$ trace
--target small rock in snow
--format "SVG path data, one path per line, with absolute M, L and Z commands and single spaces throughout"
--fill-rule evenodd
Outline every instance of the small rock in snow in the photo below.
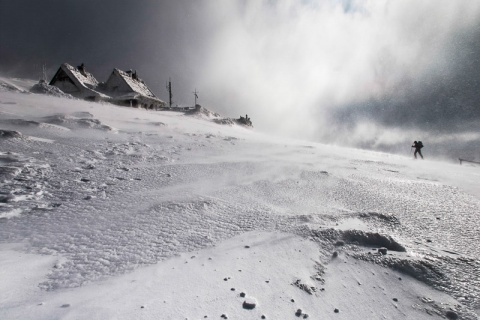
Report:
M 70 304 L 64 304 L 60 307 L 62 308 L 66 308 L 70 307 Z
M 339 309 L 335 308 L 334 311 L 335 313 L 339 313 Z
M 378 249 L 378 253 L 381 253 L 382 255 L 386 255 L 388 250 L 386 249 L 388 248 L 383 247 Z
M 297 311 L 295 313 L 296 316 L 299 317 L 302 315 L 302 310 L 301 309 L 297 309 Z
M 451 320 L 455 320 L 458 319 L 458 314 L 455 312 L 451 310 L 450 310 L 446 312 L 446 317 Z
M 336 251 L 334 251 L 332 255 L 332 258 L 337 258 L 338 256 L 338 252 Z
M 398 299 L 397 298 L 393 298 L 393 301 L 398 302 Z
M 241 296 L 242 298 L 246 296 L 247 295 L 243 292 L 241 292 L 240 294 L 240 298 Z
M 243 303 L 243 308 L 246 309 L 250 310 L 255 308 L 257 304 L 257 301 L 253 298 L 247 298 Z

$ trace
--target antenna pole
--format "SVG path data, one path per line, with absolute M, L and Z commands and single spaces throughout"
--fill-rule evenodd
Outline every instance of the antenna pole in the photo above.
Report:
M 197 104 L 198 94 L 199 92 L 196 91 L 196 87 L 194 93 L 193 91 L 194 95 L 194 99 L 195 103 L 194 105 L 196 108 Z
M 172 97 L 173 99 L 172 91 L 172 87 L 170 77 L 168 83 L 166 87 L 168 91 L 169 95 L 169 106 L 171 109 L 172 105 Z
M 47 82 L 47 76 L 46 69 L 46 65 L 44 62 L 42 70 L 43 72 L 43 78 L 44 82 Z

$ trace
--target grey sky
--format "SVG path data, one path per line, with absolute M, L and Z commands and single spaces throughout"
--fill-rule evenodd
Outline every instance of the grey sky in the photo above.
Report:
M 165 82 L 172 77 L 175 102 L 186 105 L 193 104 L 193 89 L 199 90 L 200 103 L 227 116 L 237 116 L 248 113 L 257 128 L 297 137 L 365 146 L 390 145 L 404 142 L 386 133 L 398 132 L 406 142 L 419 133 L 426 137 L 471 133 L 474 141 L 480 124 L 480 2 L 467 0 L 403 0 L 350 0 L 311 0 L 307 1 L 235 0 L 158 1 L 92 0 L 0 0 L 0 72 L 8 75 L 39 78 L 45 62 L 51 77 L 61 63 L 66 62 L 76 65 L 83 62 L 99 81 L 104 81 L 112 68 L 135 69 L 160 98 L 167 100 Z

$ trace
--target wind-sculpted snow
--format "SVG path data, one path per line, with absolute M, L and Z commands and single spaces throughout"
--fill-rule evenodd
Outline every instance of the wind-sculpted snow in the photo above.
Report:
M 0 243 L 27 243 L 29 251 L 59 257 L 46 279 L 39 285 L 46 290 L 80 286 L 88 282 L 119 274 L 187 252 L 216 245 L 221 241 L 249 231 L 290 232 L 319 244 L 320 260 L 327 263 L 335 251 L 403 272 L 450 294 L 468 308 L 479 309 L 480 293 L 480 224 L 480 200 L 458 188 L 439 182 L 435 175 L 424 171 L 420 174 L 409 172 L 411 167 L 387 160 L 369 160 L 373 155 L 350 151 L 354 156 L 320 146 L 308 146 L 250 139 L 236 128 L 220 126 L 229 132 L 219 131 L 214 123 L 190 131 L 178 129 L 178 115 L 166 114 L 163 118 L 117 120 L 114 131 L 108 122 L 96 116 L 96 111 L 89 109 L 21 118 L 16 115 L 2 116 L 0 123 L 8 130 L 17 132 L 13 138 L 0 139 L 0 180 Z M 186 117 L 188 121 L 202 121 Z
M 58 114 L 56 115 L 45 117 L 43 120 L 44 122 L 53 124 L 62 125 L 73 129 L 80 128 L 88 128 L 104 130 L 109 131 L 114 131 L 115 129 L 107 125 L 103 124 L 100 120 L 92 118 L 89 113 L 86 113 L 87 117 L 83 119 L 84 114 L 82 113 L 78 114 L 77 112 L 77 116 L 73 115 Z M 79 115 L 81 117 L 76 117 Z
M 35 84 L 30 90 L 30 92 L 40 94 L 44 94 L 53 96 L 58 97 L 66 98 L 70 99 L 74 99 L 75 98 L 71 95 L 65 93 L 57 87 L 55 86 L 48 85 L 48 84 L 44 82 L 42 82 Z

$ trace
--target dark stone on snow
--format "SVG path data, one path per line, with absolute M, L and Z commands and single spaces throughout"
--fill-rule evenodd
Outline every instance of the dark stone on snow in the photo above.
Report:
M 451 320 L 455 320 L 459 318 L 457 313 L 453 311 L 450 310 L 446 312 L 446 317 Z
M 298 317 L 300 317 L 302 314 L 302 310 L 301 309 L 297 309 L 296 313 L 294 314 Z
M 256 302 L 253 300 L 248 300 L 250 301 L 245 300 L 242 305 L 244 309 L 251 310 L 255 308 L 256 306 Z
M 338 257 L 338 253 L 336 250 L 334 253 L 333 251 L 332 258 L 337 258 Z
M 398 302 L 398 299 L 397 298 L 393 298 L 393 301 Z
M 339 313 L 339 309 L 335 308 L 334 311 L 335 313 Z
M 5 130 L 0 130 L 0 138 L 8 138 L 6 139 L 13 138 L 21 138 L 22 136 L 22 134 L 21 133 L 17 131 Z
M 337 242 L 336 240 L 335 246 L 344 246 L 345 244 L 346 243 L 342 240 L 338 240 Z
M 378 253 L 381 253 L 382 255 L 386 255 L 388 250 L 386 249 L 388 248 L 383 247 L 378 249 Z

